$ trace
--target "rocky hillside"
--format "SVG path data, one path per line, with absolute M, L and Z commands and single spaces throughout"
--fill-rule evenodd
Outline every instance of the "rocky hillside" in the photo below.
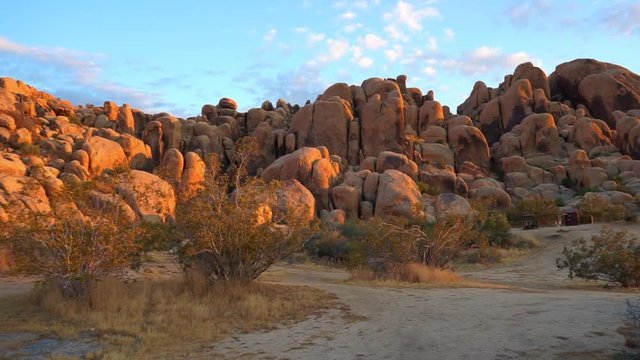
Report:
M 370 78 L 359 85 L 335 84 L 303 107 L 280 100 L 274 105 L 266 100 L 261 107 L 239 113 L 236 101 L 225 97 L 215 105 L 203 105 L 201 114 L 184 120 L 166 113 L 150 114 L 108 101 L 101 106 L 77 106 L 10 78 L 0 78 L 0 218 L 22 206 L 34 211 L 49 211 L 57 206 L 49 199 L 66 184 L 80 183 L 109 170 L 128 168 L 132 170 L 116 187 L 117 196 L 94 192 L 97 201 L 119 201 L 133 217 L 154 221 L 171 221 L 175 207 L 175 190 L 196 189 L 204 174 L 204 156 L 216 153 L 224 165 L 231 165 L 236 141 L 243 136 L 254 136 L 260 145 L 261 155 L 250 164 L 250 173 L 268 179 L 288 180 L 289 198 L 303 202 L 321 218 L 330 221 L 377 216 L 420 216 L 434 220 L 446 213 L 468 211 L 469 200 L 493 198 L 497 207 L 510 208 L 514 200 L 543 196 L 574 207 L 585 197 L 574 195 L 590 190 L 586 197 L 598 197 L 636 213 L 640 184 L 640 131 L 640 76 L 622 67 L 593 60 L 581 59 L 559 65 L 550 76 L 530 63 L 521 64 L 494 89 L 479 81 L 455 114 L 435 100 L 433 92 L 407 87 L 405 75 L 392 79 Z M 179 185 L 175 188 L 153 173 L 160 165 L 170 170 Z

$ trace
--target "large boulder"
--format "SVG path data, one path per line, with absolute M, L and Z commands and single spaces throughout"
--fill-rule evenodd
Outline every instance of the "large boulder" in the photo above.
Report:
M 121 177 L 120 181 L 116 187 L 116 193 L 122 196 L 125 201 L 134 211 L 138 217 L 146 221 L 154 223 L 163 222 L 173 222 L 175 218 L 175 214 L 176 200 L 174 191 L 171 185 L 156 175 L 147 172 L 136 170 L 132 170 Z
M 205 174 L 206 168 L 204 162 L 197 153 L 189 152 L 184 157 L 184 170 L 182 174 L 182 177 L 179 188 L 182 193 L 188 196 L 188 195 L 193 194 L 204 188 Z
M 583 104 L 588 108 L 591 115 L 597 118 L 605 119 L 610 127 L 615 127 L 613 112 L 617 110 L 626 111 L 632 109 L 640 108 L 640 76 L 620 66 L 591 59 L 578 59 L 558 65 L 555 70 L 549 77 L 551 92 L 553 97 L 562 100 L 569 100 L 576 104 Z
M 27 171 L 27 167 L 22 161 L 18 155 L 11 153 L 0 152 L 0 176 L 9 175 L 18 176 L 22 176 L 26 175 Z
M 283 218 L 286 220 L 286 215 L 294 213 L 296 218 L 309 221 L 315 217 L 316 211 L 315 199 L 312 193 L 297 180 L 293 179 L 284 182 L 280 188 L 276 191 L 278 206 L 274 212 L 276 219 Z
M 303 184 L 308 184 L 311 178 L 314 162 L 323 158 L 321 151 L 316 148 L 310 147 L 304 147 L 290 154 L 285 155 L 277 159 L 262 172 L 262 178 L 268 181 L 271 180 L 282 180 L 297 179 Z
M 490 153 L 488 144 L 485 137 L 479 129 L 475 127 L 466 125 L 460 125 L 450 129 L 448 135 L 449 143 L 456 155 L 458 163 L 469 161 L 485 169 L 488 169 L 490 164 Z
M 118 143 L 99 136 L 93 136 L 86 140 L 82 148 L 89 154 L 90 164 L 89 168 L 91 173 L 95 175 L 101 174 L 104 170 L 111 169 L 115 169 L 127 165 L 127 157 L 122 147 Z
M 377 195 L 375 206 L 375 215 L 383 218 L 395 216 L 410 217 L 422 216 L 421 201 L 421 193 L 416 183 L 408 175 L 396 170 L 388 170 L 379 176 Z
M 413 179 L 417 179 L 418 167 L 416 163 L 408 158 L 406 155 L 393 152 L 389 151 L 384 151 L 378 154 L 377 160 L 375 168 L 377 172 L 382 173 L 389 169 L 398 170 L 408 175 Z
M 451 193 L 445 193 L 438 196 L 435 202 L 435 207 L 436 213 L 438 218 L 443 218 L 452 215 L 465 215 L 469 214 L 472 210 L 471 206 L 466 199 L 459 195 Z

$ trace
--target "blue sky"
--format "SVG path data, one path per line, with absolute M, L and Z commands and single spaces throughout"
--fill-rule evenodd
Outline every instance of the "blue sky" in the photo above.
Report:
M 235 98 L 243 110 L 259 106 L 264 99 L 274 101 L 281 97 L 294 104 L 313 99 L 335 81 L 359 84 L 368 77 L 394 77 L 401 73 L 408 76 L 408 85 L 435 91 L 437 100 L 453 109 L 466 98 L 476 80 L 482 80 L 493 87 L 520 62 L 531 61 L 551 73 L 557 64 L 577 58 L 588 57 L 619 64 L 640 73 L 640 1 L 608 0 L 559 1 L 547 0 L 494 1 L 432 0 L 339 0 L 203 1 L 184 0 L 180 1 L 18 1 L 0 0 L 0 12 L 5 14 L 0 31 L 0 75 L 16 78 L 78 104 L 95 103 L 112 100 L 151 112 L 168 111 L 180 116 L 197 115 L 204 103 L 215 103 L 223 96 Z

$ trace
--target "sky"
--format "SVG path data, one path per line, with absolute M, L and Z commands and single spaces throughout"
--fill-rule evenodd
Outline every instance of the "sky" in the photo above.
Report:
M 198 115 L 203 104 L 216 104 L 221 97 L 232 97 L 242 110 L 260 106 L 264 100 L 284 99 L 293 104 L 313 100 L 330 85 L 339 82 L 358 85 L 370 77 L 394 78 L 400 74 L 408 75 L 408 86 L 436 92 L 436 99 L 454 110 L 468 95 L 477 79 L 494 87 L 520 63 L 530 61 L 550 74 L 558 64 L 578 58 L 592 58 L 618 64 L 640 74 L 640 0 L 521 0 L 517 1 L 415 0 L 374 0 L 166 1 L 162 0 L 60 1 L 22 1 L 0 0 L 0 13 L 4 14 L 0 31 L 0 75 L 16 78 L 76 104 L 102 104 L 106 99 L 151 112 L 166 111 L 182 117 Z

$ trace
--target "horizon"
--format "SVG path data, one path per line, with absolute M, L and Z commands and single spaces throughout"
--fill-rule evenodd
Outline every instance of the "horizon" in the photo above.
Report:
M 537 0 L 523 2 L 503 1 L 486 4 L 469 4 L 461 1 L 407 0 L 392 1 L 372 0 L 322 2 L 310 0 L 293 2 L 279 1 L 266 5 L 256 2 L 237 4 L 198 3 L 194 1 L 175 3 L 142 1 L 131 4 L 118 0 L 98 10 L 81 2 L 64 5 L 40 1 L 0 5 L 4 12 L 12 15 L 0 33 L 0 75 L 14 78 L 77 104 L 91 103 L 99 105 L 108 100 L 129 104 L 146 112 L 168 112 L 181 117 L 198 115 L 202 106 L 228 96 L 237 101 L 241 110 L 257 107 L 265 100 L 275 101 L 279 98 L 302 105 L 307 99 L 312 101 L 330 85 L 339 82 L 358 84 L 370 77 L 394 78 L 401 73 L 408 76 L 408 86 L 420 88 L 424 93 L 433 89 L 437 100 L 454 110 L 467 97 L 476 81 L 480 80 L 495 88 L 518 64 L 529 61 L 550 74 L 558 64 L 578 58 L 591 58 L 620 65 L 634 72 L 640 72 L 640 65 L 628 49 L 640 44 L 640 1 L 558 1 Z M 75 26 L 60 26 L 60 21 L 71 21 Z

